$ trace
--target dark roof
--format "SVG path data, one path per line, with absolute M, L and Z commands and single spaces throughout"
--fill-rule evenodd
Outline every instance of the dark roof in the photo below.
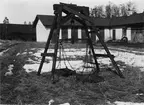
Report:
M 124 25 L 128 25 L 139 24 L 143 24 L 144 22 L 144 13 L 139 13 L 141 14 L 135 14 L 128 16 L 119 17 L 115 18 L 117 17 L 111 19 L 111 21 L 110 25 L 116 26 L 121 25 L 119 26 Z
M 6 30 L 8 34 L 9 33 L 17 32 L 25 34 L 27 33 L 31 34 L 32 33 L 36 33 L 35 29 L 32 27 L 32 25 L 16 24 L 0 24 L 0 31 L 2 31 Z
M 38 20 L 42 20 L 41 21 L 44 26 L 51 26 L 54 18 L 54 16 L 50 15 L 37 15 L 34 21 L 33 25 L 35 28 L 38 21 Z
M 108 27 L 109 26 L 109 22 L 110 20 L 106 18 L 93 18 L 93 20 L 95 24 L 95 26 L 100 27 Z
M 33 26 L 34 27 L 36 27 L 36 25 L 38 21 L 39 19 L 45 27 L 47 27 L 51 26 L 54 18 L 54 16 L 50 15 L 37 15 L 34 21 Z M 71 26 L 71 20 L 69 20 L 62 25 L 64 26 Z M 83 26 L 77 21 L 75 21 L 74 24 L 76 26 Z
M 135 14 L 128 16 L 116 17 L 110 18 L 112 19 L 104 18 L 92 18 L 95 24 L 95 26 L 100 27 L 110 27 L 123 26 L 132 25 L 139 24 L 143 24 L 144 22 L 144 13 L 138 13 L 140 14 Z M 39 19 L 40 19 L 44 26 L 51 26 L 52 24 L 52 22 L 54 18 L 54 16 L 50 15 L 37 15 L 34 22 L 33 26 L 36 27 L 36 25 Z M 70 20 L 69 21 L 64 24 L 64 25 L 68 26 L 71 25 Z M 81 26 L 81 25 L 80 23 L 76 21 L 75 24 L 75 26 Z

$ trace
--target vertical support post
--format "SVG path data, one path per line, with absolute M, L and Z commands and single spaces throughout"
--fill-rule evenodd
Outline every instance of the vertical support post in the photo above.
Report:
M 57 54 L 59 41 L 59 36 L 61 23 L 59 22 L 61 22 L 62 14 L 62 7 L 61 10 L 57 11 L 56 14 L 58 17 L 56 21 L 57 21 L 57 22 L 56 26 L 57 24 L 56 28 L 57 26 L 56 33 L 56 42 L 54 48 L 55 46 L 54 50 L 54 54 L 52 68 L 52 78 L 54 82 L 55 67 L 56 67 Z
M 107 47 L 103 40 L 101 39 L 99 31 L 97 29 L 93 28 L 95 32 L 98 32 L 96 34 L 99 39 L 100 42 L 104 48 L 108 55 L 113 65 L 116 70 L 118 75 L 122 78 L 124 78 L 124 77 L 120 70 L 119 69 L 119 68 L 116 63 L 110 52 Z
M 94 49 L 91 38 L 90 37 L 88 30 L 88 29 L 85 25 L 85 29 L 86 35 L 88 39 L 88 43 L 90 46 L 91 50 L 93 54 L 93 57 L 95 61 L 96 67 L 97 68 L 96 73 L 99 73 L 100 71 L 99 65 L 97 61 L 97 60 Z
M 52 26 L 50 31 L 49 36 L 47 40 L 47 44 L 46 42 L 44 53 L 47 53 L 47 51 L 49 47 L 50 41 L 52 38 L 53 33 L 56 26 L 56 21 L 58 17 L 59 16 L 55 15 Z M 38 70 L 37 75 L 40 75 L 42 67 L 43 67 L 43 64 L 45 60 L 45 56 L 42 56 L 42 59 Z

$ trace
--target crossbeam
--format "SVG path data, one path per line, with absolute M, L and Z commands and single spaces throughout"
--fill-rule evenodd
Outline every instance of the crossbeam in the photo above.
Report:
M 98 57 L 111 57 L 109 55 L 105 54 L 94 54 Z M 113 57 L 114 59 L 114 55 L 110 55 Z
M 53 53 L 41 53 L 41 56 L 49 56 L 52 57 L 56 55 Z

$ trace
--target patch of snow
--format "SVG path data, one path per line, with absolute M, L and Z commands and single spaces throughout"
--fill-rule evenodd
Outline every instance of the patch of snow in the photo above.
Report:
M 26 72 L 38 71 L 38 69 L 40 64 L 25 64 L 23 68 L 27 71 Z M 42 73 L 45 72 L 50 72 L 52 68 L 51 64 L 44 63 L 43 66 L 41 73 L 42 71 Z
M 29 57 L 27 61 L 30 62 L 34 63 L 38 63 L 38 61 L 35 61 L 30 58 Z
M 0 51 L 0 56 L 1 56 L 6 52 L 10 49 L 9 48 L 5 50 L 1 52 Z
M 139 67 L 141 71 L 144 71 L 144 55 L 140 55 L 128 52 L 120 51 L 118 51 L 110 50 L 111 54 L 112 54 L 116 57 L 115 58 L 114 57 L 115 61 L 121 61 L 125 63 L 127 65 L 134 67 Z M 78 57 L 76 56 L 80 56 L 84 57 L 86 53 L 86 49 L 85 48 L 77 49 L 71 48 L 73 49 L 64 49 L 65 54 L 66 52 L 67 57 L 76 58 Z M 74 69 L 79 68 L 77 69 L 81 71 L 83 63 L 83 61 L 78 60 L 76 61 L 69 61 L 72 66 L 73 64 L 73 67 Z M 109 65 L 111 62 L 112 61 L 108 58 L 98 58 L 98 62 L 100 63 Z M 39 58 L 41 58 L 41 52 L 42 54 L 44 50 L 43 48 L 39 48 L 36 53 L 32 54 L 35 56 Z M 98 54 L 106 54 L 105 50 L 101 49 L 95 49 L 95 53 Z M 53 49 L 49 49 L 48 51 L 49 53 L 53 53 L 54 51 Z M 50 64 L 45 64 L 47 65 L 47 69 L 51 67 L 52 66 L 48 66 L 52 63 L 48 63 Z M 52 61 L 52 57 L 46 57 L 47 60 L 47 58 L 51 61 Z M 39 59 L 37 63 L 40 62 L 41 59 Z M 65 64 L 62 64 L 62 68 L 64 65 Z M 38 64 L 34 65 L 37 67 L 36 65 L 40 65 Z M 59 57 L 59 53 L 58 51 L 58 55 Z M 60 63 L 64 63 L 63 61 Z M 123 66 L 122 69 L 124 68 Z M 48 69 L 47 71 L 49 71 Z M 29 66 L 30 68 L 30 65 Z
M 51 99 L 48 104 L 48 105 L 52 105 L 50 104 L 54 103 L 54 101 L 55 100 Z
M 115 101 L 117 102 L 113 102 L 117 105 L 144 105 L 144 103 L 139 103 L 129 102 L 125 102 Z
M 4 55 L 3 54 L 3 52 L 0 52 L 0 56 Z
M 39 52 L 35 53 L 32 55 L 39 57 L 41 57 L 41 53 Z
M 12 68 L 13 70 L 14 65 L 9 65 L 8 68 L 8 72 L 5 73 L 5 76 L 9 76 L 13 75 Z
M 143 96 L 144 94 L 144 93 L 138 93 L 135 95 L 139 96 Z
M 16 56 L 19 56 L 20 54 L 21 53 L 17 53 Z
M 76 70 L 78 72 L 83 72 L 81 71 L 87 72 L 91 71 L 91 68 L 88 68 L 84 69 L 83 65 L 84 67 L 84 62 L 80 60 L 76 60 L 78 61 L 69 61 L 70 65 L 67 63 L 69 62 L 61 61 L 61 65 L 60 63 L 61 66 L 57 66 L 59 65 L 59 63 L 57 60 L 56 67 L 56 68 L 60 69 L 61 68 L 66 68 L 66 65 L 69 69 Z M 26 71 L 27 72 L 38 71 L 39 65 L 41 64 L 26 64 L 25 63 L 24 68 Z M 44 63 L 42 69 L 41 73 L 42 71 L 42 73 L 46 72 L 50 72 L 52 69 L 52 61 L 48 62 L 50 63 Z
M 49 105 L 53 105 L 54 102 L 56 102 L 52 99 L 51 99 L 48 104 Z M 71 105 L 68 103 L 64 103 L 62 104 L 58 104 L 61 105 Z
M 28 52 L 23 52 L 22 55 L 26 55 L 27 53 Z
M 13 75 L 13 72 L 11 71 L 8 72 L 7 73 L 6 71 L 5 76 L 9 76 Z

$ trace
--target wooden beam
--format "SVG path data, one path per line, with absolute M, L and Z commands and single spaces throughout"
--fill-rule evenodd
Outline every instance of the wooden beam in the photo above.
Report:
M 60 8 L 58 13 L 56 14 L 58 17 L 57 21 L 56 19 L 56 26 L 57 24 L 56 28 L 57 27 L 56 31 L 55 35 L 56 33 L 56 41 L 54 49 L 54 54 L 55 56 L 53 58 L 52 71 L 52 78 L 54 83 L 54 77 L 56 64 L 57 56 L 58 49 L 59 39 L 59 34 L 61 25 L 62 13 L 62 8 Z
M 67 16 L 62 18 L 61 22 L 61 26 L 62 25 L 72 18 L 74 15 L 75 14 L 68 14 Z
M 105 43 L 101 38 L 99 30 L 94 27 L 93 28 L 93 29 L 96 33 L 97 37 L 98 37 L 100 42 L 104 48 L 107 53 L 107 54 L 109 57 L 117 73 L 117 76 L 118 74 L 121 78 L 125 78 L 124 77 L 122 73 L 117 65 L 117 64 L 114 59 L 110 52 Z M 98 31 L 95 31 L 96 30 Z
M 72 9 L 65 5 L 63 7 L 64 10 L 76 15 L 83 19 L 87 20 L 88 21 L 92 24 L 94 25 L 93 19 L 78 12 Z
M 59 16 L 55 15 L 52 26 L 50 31 L 49 36 L 47 40 L 47 44 L 46 42 L 44 53 L 47 53 L 47 51 L 49 47 L 50 41 L 52 38 L 53 33 L 56 26 L 56 21 L 58 17 Z M 43 64 L 45 60 L 45 56 L 42 56 L 42 61 L 41 59 L 40 65 L 38 70 L 37 75 L 40 75 L 42 67 L 43 67 Z
M 54 57 L 56 55 L 53 53 L 41 53 L 41 56 L 49 56 Z
M 105 54 L 94 54 L 98 57 L 111 57 L 109 55 Z M 114 58 L 116 56 L 112 55 L 110 55 Z

